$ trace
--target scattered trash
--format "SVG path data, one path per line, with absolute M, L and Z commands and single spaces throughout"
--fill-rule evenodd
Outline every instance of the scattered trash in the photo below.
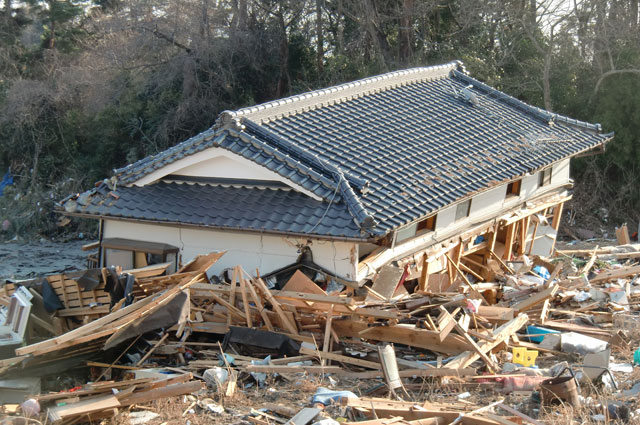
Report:
M 609 344 L 605 341 L 575 332 L 568 332 L 561 335 L 561 350 L 566 353 L 577 353 L 583 355 L 590 353 L 595 353 L 600 352 L 606 349 Z
M 154 412 L 148 411 L 138 411 L 134 412 L 129 412 L 128 416 L 129 424 L 134 425 L 140 425 L 145 424 L 156 418 L 160 416 L 159 414 Z
M 311 403 L 314 404 L 319 403 L 326 406 L 335 403 L 339 403 L 342 399 L 355 398 L 359 397 L 350 391 L 336 391 L 323 387 L 319 387 L 314 394 L 311 399 Z
M 212 388 L 216 388 L 220 387 L 227 381 L 228 377 L 228 372 L 226 369 L 219 367 L 216 367 L 205 370 L 202 375 L 204 379 L 208 386 Z

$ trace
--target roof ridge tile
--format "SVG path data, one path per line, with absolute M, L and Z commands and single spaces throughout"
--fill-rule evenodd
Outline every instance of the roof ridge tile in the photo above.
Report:
M 294 115 L 298 113 L 354 99 L 363 96 L 412 83 L 418 81 L 431 80 L 448 76 L 451 71 L 458 69 L 464 70 L 462 62 L 456 60 L 445 64 L 399 70 L 338 85 L 296 95 L 233 111 L 225 111 L 221 114 L 233 118 L 247 117 L 259 123 L 263 123 L 279 117 Z

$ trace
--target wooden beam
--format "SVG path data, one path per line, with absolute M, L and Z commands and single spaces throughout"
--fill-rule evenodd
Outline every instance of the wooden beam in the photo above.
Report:
M 465 340 L 461 337 L 457 335 L 451 334 L 442 343 L 439 339 L 439 332 L 431 331 L 424 329 L 420 329 L 410 325 L 380 326 L 369 327 L 368 323 L 350 319 L 344 319 L 334 320 L 332 324 L 338 335 L 342 337 L 350 337 L 363 338 L 391 343 L 397 343 L 430 350 L 441 353 L 448 354 L 457 354 L 467 350 L 468 346 Z
M 467 266 L 463 263 L 459 263 L 459 268 L 472 275 L 477 279 L 483 281 L 484 281 L 484 278 L 480 275 Z M 466 258 L 463 258 L 463 260 L 468 261 Z
M 515 233 L 515 227 L 518 222 L 515 222 L 507 225 L 507 231 L 505 239 L 505 250 L 502 259 L 507 261 L 511 260 L 511 258 Z
M 455 321 L 454 317 L 460 309 L 458 308 L 454 311 L 453 315 L 448 312 L 441 304 L 438 308 L 440 312 L 440 314 L 437 320 L 438 325 L 437 330 L 439 333 L 439 338 L 440 342 L 444 341 L 448 335 L 455 326 Z
M 590 280 L 590 282 L 595 283 L 604 282 L 620 278 L 624 278 L 635 275 L 640 274 L 640 264 L 635 266 L 630 266 L 599 273 L 599 274 Z
M 524 255 L 526 246 L 526 242 L 529 224 L 530 224 L 530 215 L 521 220 L 520 225 L 518 255 Z
M 142 365 L 147 358 L 166 340 L 170 333 L 166 332 L 165 332 L 161 339 L 156 342 L 145 354 L 136 364 L 135 366 L 139 366 Z
M 486 353 L 510 338 L 514 333 L 527 323 L 529 318 L 526 314 L 522 313 L 512 320 L 504 324 L 493 331 L 491 335 L 496 341 L 488 341 L 484 342 L 479 346 L 482 351 Z M 468 351 L 458 355 L 446 365 L 449 367 L 456 368 L 462 368 L 467 367 L 476 360 L 480 358 L 478 354 L 474 352 Z
M 429 369 L 409 369 L 399 370 L 398 374 L 400 378 L 419 377 L 438 377 L 451 376 L 455 377 L 472 376 L 476 373 L 476 369 L 472 368 L 457 369 L 451 368 L 431 368 Z M 336 375 L 347 377 L 362 379 L 375 379 L 383 377 L 383 371 L 354 372 L 343 370 Z
M 422 259 L 422 265 L 421 274 L 419 282 L 419 290 L 422 291 L 426 291 L 427 286 L 428 282 L 428 263 L 427 261 L 428 257 L 426 253 L 424 253 Z
M 333 317 L 333 311 L 335 305 L 331 304 L 327 312 L 325 328 L 324 335 L 322 350 L 323 353 L 328 353 L 330 350 L 331 326 Z M 322 363 L 324 367 L 325 362 L 323 358 Z
M 516 274 L 493 250 L 490 250 L 490 254 L 496 259 L 505 270 L 506 271 L 511 274 Z
M 380 363 L 366 360 L 343 355 L 332 352 L 318 352 L 312 349 L 302 346 L 299 353 L 316 357 L 324 358 L 342 363 L 352 364 L 358 366 L 365 367 L 370 369 L 379 370 L 381 366 Z
M 275 290 L 270 292 L 275 298 L 282 299 L 299 300 L 322 304 L 335 304 L 349 306 L 355 304 L 352 298 L 324 295 L 300 292 L 288 291 L 277 291 Z
M 523 312 L 538 304 L 543 302 L 556 294 L 559 289 L 559 285 L 556 284 L 552 286 L 539 292 L 516 304 L 512 307 L 517 313 Z
M 267 327 L 269 331 L 274 331 L 274 328 L 268 316 L 264 310 L 264 306 L 260 298 L 255 291 L 250 281 L 244 278 L 245 287 L 248 291 L 254 302 L 262 318 L 264 323 Z
M 468 342 L 476 353 L 484 362 L 491 373 L 497 373 L 498 369 L 497 365 L 493 362 L 483 349 L 481 349 L 461 325 L 455 322 L 455 326 L 457 330 Z M 486 350 L 489 351 L 490 349 Z
M 552 222 L 552 227 L 557 231 L 559 227 L 561 220 L 563 210 L 564 202 L 561 202 L 554 207 L 554 214 Z
M 244 279 L 240 276 L 239 278 L 240 288 L 243 306 L 245 312 L 245 316 L 247 327 L 251 328 L 253 326 L 250 308 L 246 291 L 246 284 Z M 237 270 L 238 266 L 233 269 Z
M 284 313 L 279 302 L 275 299 L 272 293 L 260 277 L 253 280 L 258 288 L 263 294 L 274 310 L 280 319 L 281 325 L 290 333 L 296 335 L 298 334 L 298 330 L 294 323 L 290 321 L 289 317 Z
M 488 303 L 482 295 L 475 288 L 462 272 L 456 263 L 452 262 L 451 258 L 445 252 L 445 255 L 448 261 L 451 262 L 452 266 L 458 274 L 470 289 L 470 293 L 477 299 L 481 300 L 486 306 Z

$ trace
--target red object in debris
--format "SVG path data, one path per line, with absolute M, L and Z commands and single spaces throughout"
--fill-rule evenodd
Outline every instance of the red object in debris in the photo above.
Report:
M 507 393 L 515 391 L 533 391 L 539 387 L 542 381 L 549 378 L 542 376 L 514 376 L 512 377 L 508 377 L 498 378 L 497 381 L 503 383 L 502 392 Z
M 66 391 L 67 392 L 74 392 L 80 390 L 84 389 L 83 388 L 82 386 L 77 386 L 75 387 L 74 387 Z

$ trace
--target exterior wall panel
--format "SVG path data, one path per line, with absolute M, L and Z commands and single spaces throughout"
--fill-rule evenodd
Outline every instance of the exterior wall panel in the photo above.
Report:
M 347 280 L 356 280 L 357 245 L 351 242 L 331 241 L 251 233 L 175 227 L 149 224 L 141 224 L 122 221 L 104 220 L 104 238 L 124 238 L 143 241 L 165 243 L 179 247 L 183 265 L 198 255 L 216 251 L 228 251 L 214 266 L 213 271 L 217 274 L 226 268 L 241 265 L 248 273 L 255 274 L 256 267 L 263 275 L 295 262 L 299 255 L 299 247 L 310 241 L 310 247 L 316 263 L 326 269 Z

